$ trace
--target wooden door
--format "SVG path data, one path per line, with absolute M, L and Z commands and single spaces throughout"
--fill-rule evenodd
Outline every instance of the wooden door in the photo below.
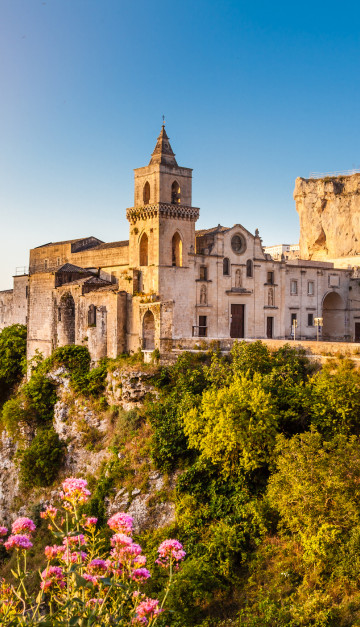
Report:
M 355 325 L 355 342 L 360 342 L 360 322 L 356 322 Z
M 267 328 L 266 332 L 267 334 L 267 338 L 269 339 L 273 338 L 273 317 L 267 317 Z
M 231 317 L 230 338 L 244 338 L 244 305 L 236 304 L 231 304 Z

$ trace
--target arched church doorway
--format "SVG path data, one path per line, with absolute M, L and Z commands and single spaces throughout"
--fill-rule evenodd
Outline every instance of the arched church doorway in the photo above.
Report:
M 143 320 L 142 331 L 143 331 L 142 336 L 143 340 L 142 344 L 144 350 L 155 350 L 155 319 L 153 313 L 149 310 L 147 310 L 144 316 Z
M 62 295 L 58 309 L 58 345 L 62 346 L 69 344 L 75 344 L 75 301 L 71 294 L 68 292 Z
M 324 340 L 343 340 L 345 335 L 345 307 L 341 296 L 336 292 L 330 292 L 324 298 L 322 307 L 323 311 L 323 325 L 322 336 Z
M 143 233 L 142 237 L 141 237 L 139 249 L 140 255 L 139 263 L 140 261 L 140 266 L 147 266 L 148 264 L 148 237 L 146 233 Z

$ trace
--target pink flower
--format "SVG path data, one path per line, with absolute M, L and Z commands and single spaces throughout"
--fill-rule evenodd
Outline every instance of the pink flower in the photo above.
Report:
M 41 512 L 40 513 L 40 517 L 43 519 L 49 518 L 52 520 L 56 517 L 57 513 L 57 508 L 49 506 L 45 511 Z
M 144 601 L 140 602 L 136 609 L 136 618 L 137 620 L 145 618 L 150 619 L 160 614 L 163 610 L 158 607 L 159 601 L 155 599 L 146 598 Z M 143 620 L 139 622 L 144 622 Z
M 87 517 L 83 525 L 86 529 L 87 528 L 95 527 L 97 523 L 98 519 L 95 517 Z
M 61 559 L 66 563 L 82 563 L 86 561 L 87 555 L 86 553 L 81 551 L 79 552 L 72 552 L 71 554 L 67 548 L 61 557 Z
M 86 540 L 83 534 L 80 534 L 76 536 L 69 536 L 64 538 L 63 543 L 64 546 L 79 546 L 86 545 Z
M 46 546 L 45 549 L 45 555 L 49 561 L 50 560 L 60 556 L 65 552 L 66 548 L 65 546 L 59 546 L 55 545 L 53 546 Z
M 8 529 L 5 527 L 4 526 L 0 526 L 0 536 L 6 536 L 8 532 Z
M 69 477 L 62 484 L 63 492 L 60 493 L 60 496 L 63 500 L 68 501 L 74 505 L 75 504 L 85 503 L 91 495 L 91 492 L 87 488 L 87 481 L 82 479 L 78 479 L 73 477 Z
M 162 566 L 166 567 L 170 561 L 175 561 L 175 562 L 183 560 L 186 554 L 181 543 L 173 539 L 169 539 L 161 543 L 158 549 L 158 551 L 160 558 L 156 560 L 156 563 Z
M 135 581 L 141 583 L 147 580 L 151 576 L 149 571 L 145 568 L 139 568 L 132 571 L 131 578 Z
M 11 550 L 13 548 L 26 550 L 31 548 L 33 545 L 30 541 L 28 536 L 24 535 L 11 535 L 8 539 L 4 544 L 4 545 L 7 550 Z
M 120 533 L 112 536 L 110 540 L 111 544 L 111 546 L 115 547 L 123 547 L 128 546 L 132 544 L 132 538 L 129 537 L 122 533 Z
M 17 519 L 13 522 L 12 529 L 12 534 L 19 534 L 24 532 L 26 533 L 30 533 L 30 534 L 35 531 L 36 527 L 34 523 L 31 519 L 25 517 L 21 517 Z
M 93 574 L 102 574 L 108 570 L 108 565 L 106 561 L 101 559 L 95 558 L 87 565 L 87 570 Z
M 40 588 L 46 590 L 50 588 L 54 585 L 58 585 L 61 589 L 65 587 L 64 574 L 62 568 L 57 566 L 50 566 L 41 573 L 41 575 L 43 580 L 40 585 Z
M 128 535 L 132 533 L 133 525 L 133 519 L 131 516 L 124 513 L 115 513 L 107 522 L 108 526 L 117 533 L 122 533 Z

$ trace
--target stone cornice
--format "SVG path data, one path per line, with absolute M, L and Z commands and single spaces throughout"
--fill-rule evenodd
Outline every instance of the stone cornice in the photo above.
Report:
M 176 218 L 196 222 L 199 216 L 199 208 L 177 204 L 165 203 L 157 203 L 150 205 L 146 205 L 139 207 L 134 207 L 126 209 L 126 217 L 129 222 L 133 224 L 138 220 L 144 220 L 155 217 Z

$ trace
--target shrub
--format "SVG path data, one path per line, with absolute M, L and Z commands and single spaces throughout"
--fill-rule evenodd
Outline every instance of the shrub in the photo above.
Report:
M 20 324 L 16 324 L 5 328 L 0 334 L 0 404 L 8 397 L 9 393 L 16 383 L 20 381 L 26 366 L 26 342 L 27 334 L 26 327 Z
M 31 443 L 29 447 L 21 452 L 20 471 L 20 478 L 23 484 L 28 487 L 37 486 L 46 486 L 51 485 L 56 478 L 64 456 L 64 446 L 56 432 L 52 429 L 40 430 Z

